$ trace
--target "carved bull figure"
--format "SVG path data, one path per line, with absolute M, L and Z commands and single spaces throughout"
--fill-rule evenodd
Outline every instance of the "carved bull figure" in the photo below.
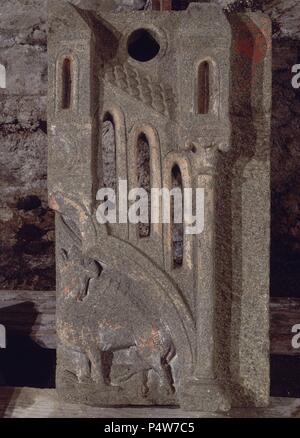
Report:
M 77 367 L 76 375 L 79 381 L 83 381 L 87 377 L 91 377 L 96 383 L 104 385 L 114 385 L 111 375 L 112 367 L 118 359 L 130 361 L 126 372 L 113 379 L 119 383 L 125 382 L 137 373 L 143 373 L 143 384 L 142 393 L 146 394 L 149 390 L 148 383 L 149 374 L 151 370 L 158 376 L 160 385 L 165 387 L 170 392 L 175 392 L 172 369 L 170 364 L 177 354 L 168 329 L 153 316 L 155 312 L 151 309 L 152 303 L 146 303 L 140 298 L 144 295 L 138 293 L 140 287 L 135 284 L 124 275 L 113 271 L 94 260 L 79 260 L 78 248 L 73 247 L 68 251 L 62 250 L 62 266 L 61 271 L 66 278 L 69 294 L 62 291 L 62 304 L 59 309 L 64 315 L 63 319 L 58 318 L 58 332 L 60 340 L 64 348 L 83 353 L 88 363 L 81 361 L 82 365 Z

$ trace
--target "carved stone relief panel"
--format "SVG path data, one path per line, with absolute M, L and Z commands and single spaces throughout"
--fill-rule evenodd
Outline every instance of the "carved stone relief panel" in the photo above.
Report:
M 97 405 L 174 405 L 206 411 L 228 410 L 231 406 L 266 405 L 269 397 L 268 348 L 268 296 L 269 202 L 270 67 L 271 51 L 270 23 L 263 14 L 250 14 L 226 17 L 219 7 L 205 3 L 191 3 L 187 10 L 173 11 L 171 2 L 157 2 L 145 11 L 114 11 L 98 6 L 89 11 L 59 0 L 49 0 L 49 7 L 49 120 L 49 188 L 50 204 L 57 214 L 58 315 L 57 326 L 59 339 L 57 377 L 57 388 L 63 399 Z M 110 187 L 116 192 L 115 203 L 126 202 L 119 188 L 120 181 L 126 182 L 126 193 L 135 188 L 201 189 L 203 194 L 203 228 L 197 234 L 188 234 L 188 222 L 177 225 L 173 216 L 170 223 L 153 222 L 150 214 L 148 224 L 127 223 L 100 224 L 97 218 L 97 189 Z M 105 128 L 112 130 L 110 148 L 105 143 Z M 251 52 L 243 50 L 243 39 L 250 41 Z M 249 326 L 257 336 L 244 340 Z M 263 49 L 260 59 L 256 57 L 258 47 Z M 263 318 L 260 323 L 252 316 L 258 314 Z M 250 190 L 259 185 L 261 190 Z

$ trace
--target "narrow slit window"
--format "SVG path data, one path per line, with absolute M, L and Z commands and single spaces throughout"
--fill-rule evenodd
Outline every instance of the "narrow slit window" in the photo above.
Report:
M 209 62 L 205 61 L 200 64 L 198 71 L 198 113 L 201 114 L 206 114 L 209 112 L 210 102 L 210 67 Z
M 1 89 L 5 89 L 6 87 L 6 69 L 4 65 L 0 64 L 0 87 Z
M 160 0 L 152 0 L 152 9 L 155 10 L 160 10 L 161 8 Z
M 148 140 L 145 134 L 141 133 L 139 136 L 137 142 L 137 172 L 138 182 L 139 188 L 143 188 L 147 192 L 148 196 L 148 223 L 138 223 L 138 233 L 140 238 L 145 238 L 150 236 L 151 230 L 151 191 L 150 156 L 150 148 Z
M 69 58 L 65 58 L 63 62 L 62 69 L 62 109 L 70 109 L 71 105 L 72 91 L 72 64 L 70 59 Z
M 117 179 L 116 156 L 116 136 L 114 119 L 110 113 L 106 113 L 103 119 L 102 136 L 102 158 L 103 180 L 103 184 L 104 188 L 111 188 L 116 191 L 117 185 Z
M 172 249 L 172 264 L 174 269 L 181 267 L 183 265 L 184 243 L 184 231 L 183 216 L 181 223 L 174 223 L 175 211 L 175 205 L 174 196 L 172 196 L 171 215 L 171 223 L 172 227 L 171 229 Z M 183 186 L 181 170 L 177 164 L 175 164 L 172 169 L 172 189 L 177 188 L 181 190 L 181 212 L 183 212 Z M 178 204 L 176 207 L 178 208 Z

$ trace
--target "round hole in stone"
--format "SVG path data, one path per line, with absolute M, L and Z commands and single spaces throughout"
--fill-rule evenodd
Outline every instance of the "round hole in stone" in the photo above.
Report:
M 142 62 L 146 62 L 151 60 L 156 57 L 160 50 L 160 46 L 158 42 L 150 31 L 146 29 L 138 29 L 133 32 L 129 37 L 128 42 L 128 52 L 131 57 L 136 60 Z

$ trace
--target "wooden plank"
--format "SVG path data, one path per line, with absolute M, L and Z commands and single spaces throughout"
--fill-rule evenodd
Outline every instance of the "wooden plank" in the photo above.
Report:
M 40 345 L 46 348 L 56 348 L 55 319 L 55 305 L 56 293 L 53 291 L 40 292 L 30 291 L 0 291 L 0 323 L 7 327 L 7 329 L 23 335 L 28 334 L 36 342 Z M 270 306 L 271 314 L 271 328 L 270 332 L 271 344 L 271 353 L 277 355 L 300 355 L 300 349 L 293 349 L 292 344 L 293 335 L 292 330 L 293 325 L 300 324 L 300 299 L 274 298 L 271 302 Z
M 275 417 L 300 418 L 300 399 L 280 398 L 272 398 L 269 408 L 260 408 L 234 409 L 228 413 L 222 414 L 184 411 L 180 409 L 159 407 L 119 408 L 103 408 L 91 407 L 83 405 L 74 405 L 60 401 L 55 390 L 28 388 L 12 388 L 2 387 L 0 390 L 0 418 L 112 418 L 215 418 L 252 418 Z
M 45 291 L 41 292 L 33 291 L 18 291 L 0 290 L 0 324 L 4 325 L 9 333 L 24 335 L 28 335 L 41 346 L 47 348 L 56 348 L 55 317 L 56 292 L 52 291 Z

